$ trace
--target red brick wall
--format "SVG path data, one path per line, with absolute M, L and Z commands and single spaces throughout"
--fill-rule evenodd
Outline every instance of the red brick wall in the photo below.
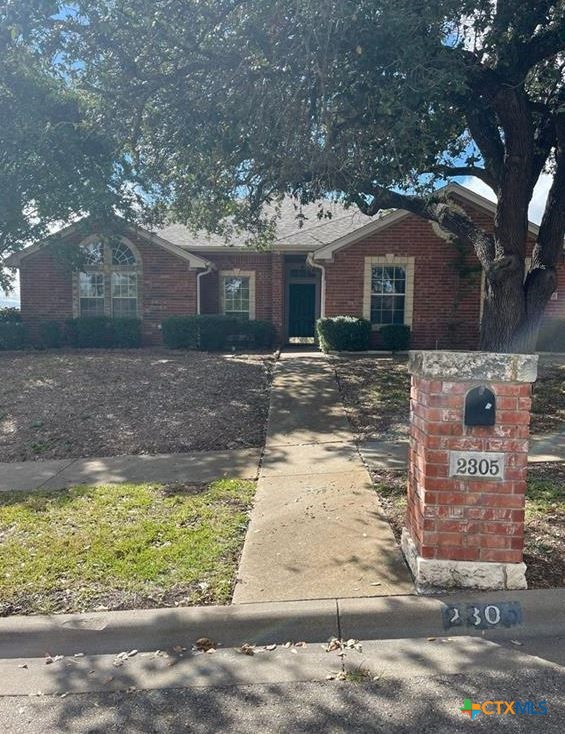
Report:
M 473 383 L 430 380 L 413 374 L 411 397 L 410 452 L 406 525 L 420 555 L 424 558 L 517 563 L 522 561 L 524 530 L 523 526 L 531 400 L 531 385 L 523 383 L 487 383 L 497 398 L 497 423 L 494 427 L 463 426 L 464 398 Z M 505 453 L 506 467 L 504 479 L 495 481 L 449 477 L 449 451 L 480 451 Z
M 137 248 L 141 258 L 142 274 L 139 282 L 144 341 L 148 344 L 157 344 L 161 342 L 160 322 L 169 314 L 196 314 L 196 270 L 190 270 L 188 262 L 154 245 L 149 245 L 139 238 L 131 237 L 131 241 Z M 49 248 L 45 248 L 22 259 L 20 276 L 21 284 L 21 306 L 23 319 L 32 326 L 42 320 L 72 318 L 73 311 L 72 274 L 55 256 Z
M 408 216 L 399 222 L 356 243 L 336 253 L 334 262 L 326 266 L 326 316 L 348 315 L 363 316 L 363 302 L 365 258 L 392 253 L 397 256 L 415 257 L 414 290 L 414 305 L 412 329 L 412 347 L 422 349 L 439 347 L 476 348 L 480 307 L 480 279 L 476 277 L 470 281 L 459 276 L 456 265 L 458 252 L 453 245 L 436 235 L 429 223 L 415 216 Z M 375 333 L 374 344 L 378 346 L 378 334 Z
M 272 286 L 273 280 L 271 264 L 272 254 L 251 252 L 239 253 L 216 253 L 211 251 L 198 254 L 205 259 L 213 261 L 217 270 L 201 278 L 201 305 L 202 313 L 219 313 L 220 308 L 219 297 L 219 271 L 238 269 L 255 272 L 255 319 L 273 321 L 273 297 Z

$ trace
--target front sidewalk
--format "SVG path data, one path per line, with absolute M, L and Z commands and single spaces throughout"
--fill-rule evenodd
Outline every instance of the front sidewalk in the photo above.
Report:
M 318 353 L 306 354 L 283 354 L 276 368 L 273 384 L 268 432 L 254 507 L 245 543 L 233 603 L 413 594 L 414 590 L 408 570 L 372 487 L 368 473 L 360 458 L 340 400 L 333 370 L 326 357 Z
M 25 490 L 59 490 L 78 485 L 101 485 L 117 483 L 174 482 L 206 483 L 225 476 L 240 479 L 256 479 L 261 448 L 220 451 L 202 451 L 179 454 L 141 455 L 128 455 L 94 458 L 17 462 L 0 464 L 0 491 Z

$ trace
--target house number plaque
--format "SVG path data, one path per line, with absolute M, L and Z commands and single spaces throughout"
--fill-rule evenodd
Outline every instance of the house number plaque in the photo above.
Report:
M 462 451 L 450 451 L 449 462 L 449 476 L 453 477 L 498 480 L 504 479 L 505 469 L 505 454 L 494 452 Z

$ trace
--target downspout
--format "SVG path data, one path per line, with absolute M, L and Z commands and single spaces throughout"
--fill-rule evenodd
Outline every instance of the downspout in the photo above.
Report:
M 201 272 L 197 274 L 197 315 L 201 315 L 201 283 L 200 279 L 204 276 L 210 274 L 214 270 L 214 266 L 212 263 L 208 263 L 206 269 Z
M 307 264 L 314 268 L 319 269 L 321 273 L 320 306 L 320 318 L 325 318 L 326 285 L 326 274 L 325 267 L 318 263 L 314 262 L 313 257 L 313 253 L 309 253 L 306 259 Z

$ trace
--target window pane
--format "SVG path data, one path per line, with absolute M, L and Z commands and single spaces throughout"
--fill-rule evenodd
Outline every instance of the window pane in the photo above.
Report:
M 113 316 L 117 318 L 137 318 L 137 298 L 114 298 L 112 301 Z
M 129 273 L 112 273 L 112 298 L 137 298 L 137 275 Z
M 112 264 L 117 265 L 136 265 L 136 259 L 130 248 L 125 243 L 121 242 L 112 247 Z
M 223 279 L 223 295 L 224 313 L 249 318 L 250 290 L 250 281 L 249 277 L 228 276 Z
M 104 315 L 104 298 L 80 298 L 80 313 L 81 317 L 87 317 L 100 316 Z
M 84 254 L 84 261 L 86 266 L 97 266 L 103 264 L 104 254 L 104 249 L 101 242 L 94 242 L 81 246 Z
M 378 325 L 391 324 L 404 324 L 405 313 L 406 269 L 401 266 L 373 266 L 371 273 L 371 322 Z
M 81 298 L 104 298 L 104 275 L 101 273 L 79 273 L 79 294 Z

